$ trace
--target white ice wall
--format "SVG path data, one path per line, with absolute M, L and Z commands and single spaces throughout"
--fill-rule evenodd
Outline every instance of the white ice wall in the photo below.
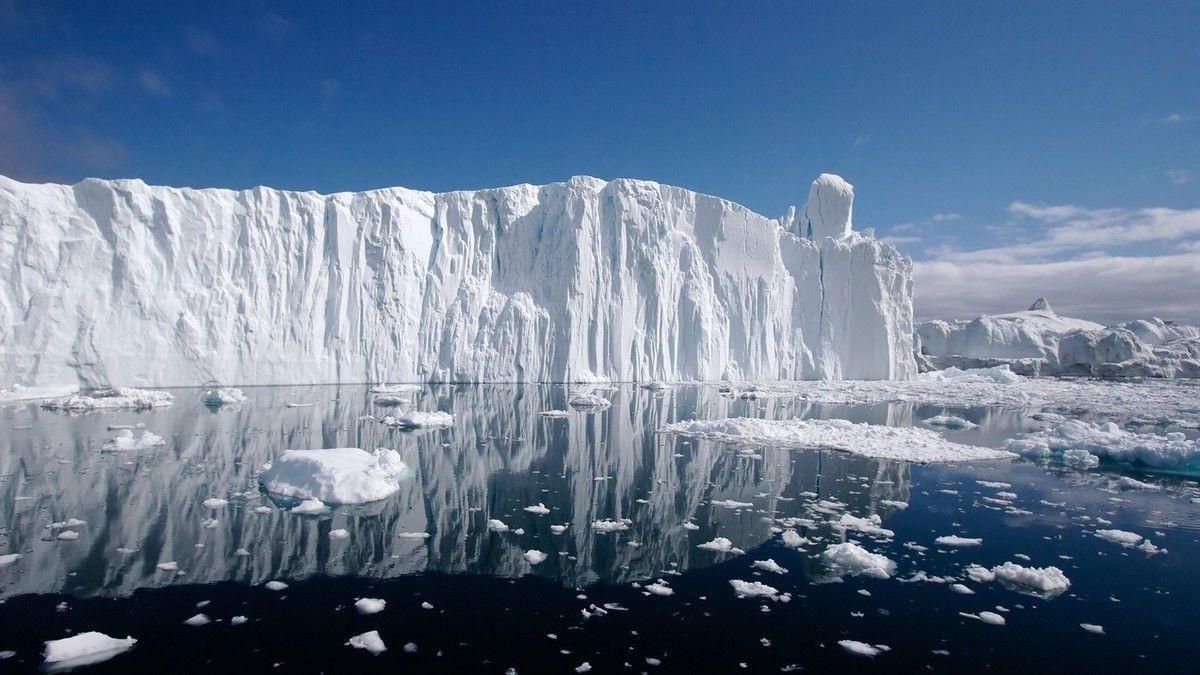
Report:
M 214 379 L 231 385 L 416 380 L 442 381 L 707 380 L 726 378 L 905 378 L 913 375 L 910 261 L 890 247 L 848 229 L 853 189 L 838 177 L 822 176 L 812 187 L 822 203 L 773 221 L 731 202 L 652 182 L 578 177 L 562 183 L 437 194 L 399 188 L 327 195 L 260 188 L 243 191 L 157 187 L 134 180 L 87 180 L 73 186 L 23 184 L 0 176 L 0 386 L 62 384 L 189 385 Z

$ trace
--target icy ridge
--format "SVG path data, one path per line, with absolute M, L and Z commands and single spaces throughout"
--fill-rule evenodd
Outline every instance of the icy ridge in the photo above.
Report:
M 241 191 L 150 186 L 138 180 L 86 180 L 75 185 L 31 185 L 0 177 L 0 369 L 7 385 L 164 386 L 206 383 L 263 384 L 383 381 L 651 381 L 822 378 L 908 379 L 913 374 L 911 262 L 896 250 L 850 228 L 852 187 L 840 178 L 824 175 L 813 183 L 814 205 L 774 221 L 723 199 L 646 181 L 576 177 L 566 182 L 436 194 L 399 188 L 326 195 L 258 188 Z

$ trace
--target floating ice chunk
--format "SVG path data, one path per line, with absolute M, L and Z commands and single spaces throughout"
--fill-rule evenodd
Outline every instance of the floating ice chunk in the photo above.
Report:
M 820 420 L 770 420 L 744 417 L 713 420 L 689 420 L 666 425 L 659 432 L 699 437 L 729 443 L 750 444 L 788 449 L 831 448 L 866 457 L 909 461 L 921 463 L 1006 459 L 1015 456 L 1007 451 L 955 443 L 931 430 L 913 427 L 895 427 L 852 422 L 840 419 Z
M 235 626 L 245 624 L 248 620 L 247 616 L 241 615 L 237 615 L 230 618 L 230 625 Z
M 1140 535 L 1132 532 L 1115 529 L 1100 529 L 1095 532 L 1095 536 L 1100 539 L 1128 547 L 1132 547 L 1142 542 L 1144 538 Z
M 813 543 L 808 539 L 803 537 L 793 529 L 788 529 L 783 532 L 781 537 L 784 545 L 789 548 L 799 548 L 802 546 Z
M 399 532 L 395 535 L 400 538 L 411 539 L 426 539 L 430 537 L 430 533 L 417 531 L 409 532 Z
M 956 429 L 967 429 L 976 427 L 976 424 L 961 417 L 950 415 L 939 415 L 924 420 L 923 423 L 928 425 Z
M 363 649 L 374 655 L 377 655 L 387 650 L 387 648 L 377 630 L 372 630 L 351 637 L 346 644 L 354 648 Z
M 1162 491 L 1162 487 L 1156 484 L 1140 481 L 1127 476 L 1122 476 L 1117 481 L 1117 487 L 1124 490 Z
M 964 612 L 959 612 L 959 615 L 964 617 L 978 620 L 985 623 L 996 625 L 1005 625 L 1006 621 L 1003 616 L 993 612 L 987 611 L 982 611 L 977 614 L 973 614 Z
M 788 570 L 772 559 L 768 559 L 764 560 L 757 560 L 752 563 L 752 567 L 776 574 L 787 574 Z
M 0 555 L 0 567 L 6 566 L 10 564 L 14 563 L 22 557 L 21 554 L 15 553 L 11 553 L 9 554 Z
M 551 511 L 544 504 L 540 502 L 534 505 L 524 507 L 524 511 L 537 515 L 546 515 Z
M 592 522 L 592 528 L 593 532 L 601 534 L 628 530 L 629 526 L 632 522 L 630 519 L 621 519 L 617 520 L 611 519 L 603 519 Z
M 649 593 L 660 596 L 669 596 L 674 594 L 674 590 L 667 585 L 664 581 L 661 579 L 654 583 L 648 584 L 643 587 Z
M 399 480 L 408 470 L 397 451 L 380 448 L 370 454 L 356 447 L 312 450 L 285 450 L 258 479 L 269 493 L 302 500 L 316 500 L 337 504 L 355 504 L 376 501 L 387 497 L 399 490 Z
M 487 522 L 487 526 L 490 531 L 502 533 L 508 531 L 509 529 L 508 525 L 498 519 L 489 519 Z
M 55 670 L 74 668 L 103 662 L 133 647 L 138 641 L 130 636 L 120 640 L 96 631 L 89 631 L 61 639 L 46 641 L 43 653 L 45 665 Z
M 1200 439 L 1190 440 L 1181 432 L 1171 432 L 1164 434 L 1141 433 L 1126 431 L 1111 422 L 1100 424 L 1078 420 L 1069 420 L 1056 426 L 1007 441 L 1005 448 L 1026 457 L 1043 460 L 1059 459 L 1065 463 L 1070 460 L 1079 461 L 1083 453 L 1099 458 L 1162 469 L 1185 469 L 1200 460 Z
M 228 501 L 222 498 L 212 497 L 203 500 L 202 505 L 208 509 L 215 509 L 223 507 L 227 505 Z
M 919 374 L 917 379 L 926 381 L 941 382 L 953 382 L 963 384 L 1010 384 L 1022 381 L 1022 377 L 1011 370 L 1009 366 L 1007 364 L 986 368 L 961 369 L 954 367 Z
M 906 501 L 888 499 L 884 499 L 879 501 L 881 505 L 901 510 L 907 509 L 910 504 Z
M 698 545 L 697 548 L 713 551 L 737 554 L 739 555 L 745 553 L 742 549 L 734 547 L 731 541 L 724 537 L 716 537 L 710 541 Z
M 235 551 L 234 555 L 240 557 L 246 557 L 250 556 L 250 551 L 242 546 Z
M 588 672 L 592 669 L 590 663 L 585 661 L 575 668 L 575 672 L 580 674 Z
M 570 527 L 566 524 L 561 525 L 551 525 L 550 528 L 552 534 L 558 535 L 562 534 Z
M 348 531 L 343 528 L 338 528 L 330 531 L 328 535 L 331 540 L 339 540 L 346 539 L 350 536 Z
M 174 396 L 168 392 L 138 389 L 127 387 L 112 387 L 74 395 L 59 399 L 50 400 L 43 403 L 42 407 L 49 410 L 67 412 L 99 412 L 124 409 L 145 410 L 173 405 Z
M 382 420 L 385 425 L 405 429 L 447 427 L 453 425 L 453 416 L 443 411 L 411 411 L 393 416 L 387 416 Z
M 417 384 L 379 384 L 369 388 L 371 393 L 387 394 L 406 393 L 412 393 L 422 391 L 422 386 Z
M 272 591 L 279 592 L 287 589 L 289 585 L 284 582 L 277 580 L 272 580 L 265 583 L 265 588 Z
M 115 438 L 106 442 L 101 449 L 106 452 L 122 452 L 148 450 L 163 445 L 165 442 L 162 436 L 149 431 L 143 431 L 140 437 L 135 437 L 133 431 L 128 429 L 119 430 Z
M 525 552 L 523 555 L 524 560 L 531 565 L 537 565 L 543 562 L 548 558 L 547 554 L 538 550 L 532 549 Z
M 791 598 L 786 594 L 782 594 L 774 587 L 755 581 L 751 582 L 732 578 L 729 582 L 733 588 L 736 595 L 740 598 L 752 598 L 759 597 L 774 600 L 783 600 L 785 596 L 789 599 Z
M 212 621 L 205 613 L 199 613 L 184 621 L 185 625 L 196 627 L 206 625 Z
M 730 499 L 728 500 L 714 500 L 709 503 L 713 506 L 725 508 L 740 509 L 749 508 L 753 506 L 753 503 L 749 502 L 743 502 Z
M 317 515 L 325 513 L 330 509 L 319 499 L 306 499 L 290 509 L 290 512 L 299 515 Z
M 593 393 L 578 393 L 571 397 L 568 403 L 572 407 L 585 409 L 598 410 L 611 406 L 611 401 L 608 399 Z
M 356 601 L 355 606 L 358 613 L 368 615 L 378 613 L 384 610 L 386 606 L 386 600 L 374 598 L 362 598 Z
M 977 565 L 970 565 L 964 571 L 970 579 L 978 583 L 984 583 L 994 581 L 995 575 L 990 569 Z
M 201 402 L 205 405 L 211 407 L 218 407 L 223 405 L 240 403 L 245 402 L 247 398 L 240 389 L 234 388 L 215 388 L 206 391 L 201 398 Z
M 65 530 L 57 534 L 57 540 L 69 541 L 73 541 L 79 538 L 79 532 L 72 530 Z
M 383 394 L 375 397 L 373 401 L 375 405 L 388 407 L 409 404 L 409 400 L 400 396 L 388 394 Z
M 896 563 L 883 555 L 870 553 L 854 542 L 847 542 L 828 546 L 822 554 L 822 560 L 840 574 L 863 575 L 879 578 L 888 578 L 895 571 Z
M 974 594 L 974 591 L 968 587 L 960 583 L 955 583 L 950 586 L 951 590 L 957 593 L 967 595 Z
M 549 418 L 565 418 L 570 416 L 572 412 L 565 410 L 551 409 L 549 410 L 545 410 L 538 413 L 541 416 Z
M 156 565 L 156 569 L 160 571 L 169 572 L 174 572 L 178 570 L 178 563 L 174 561 L 163 561 L 165 562 L 160 562 Z
M 1052 566 L 1043 568 L 1025 567 L 1011 562 L 1007 562 L 1002 565 L 993 567 L 992 571 L 996 579 L 1017 586 L 1030 589 L 1044 595 L 1056 595 L 1065 591 L 1070 585 L 1070 581 L 1059 568 Z
M 847 639 L 838 640 L 838 645 L 848 652 L 855 655 L 872 658 L 890 649 L 885 645 L 872 645 L 859 641 Z
M 1100 635 L 1104 635 L 1105 633 L 1103 626 L 1094 624 L 1085 623 L 1081 623 L 1080 627 L 1086 631 L 1091 633 Z
M 691 522 L 685 522 L 682 526 L 685 530 L 694 531 L 700 529 L 700 527 L 698 524 Z
M 73 528 L 86 526 L 86 522 L 80 519 L 74 518 L 70 518 L 63 521 L 54 522 L 46 526 L 47 528 L 52 530 L 68 528 Z
M 935 540 L 935 544 L 943 546 L 960 547 L 977 546 L 982 544 L 982 538 L 968 538 L 955 535 L 938 536 Z
M 1004 482 L 981 480 L 975 480 L 976 483 L 982 486 L 994 489 L 1007 489 L 1012 487 L 1011 483 Z
M 834 523 L 835 528 L 842 531 L 851 530 L 862 532 L 871 536 L 886 538 L 893 538 L 895 533 L 891 530 L 881 527 L 881 518 L 877 513 L 865 518 L 856 517 L 849 514 L 842 514 L 839 520 Z

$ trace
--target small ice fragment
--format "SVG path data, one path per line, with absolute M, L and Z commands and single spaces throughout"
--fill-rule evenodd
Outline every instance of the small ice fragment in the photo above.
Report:
M 199 613 L 184 621 L 185 625 L 196 627 L 205 625 L 211 622 L 211 619 L 205 614 Z
M 524 511 L 537 515 L 545 515 L 549 513 L 550 509 L 544 506 L 544 504 L 539 502 L 535 505 L 529 506 L 524 507 Z
M 168 572 L 174 572 L 178 570 L 178 566 L 177 562 L 173 561 L 164 561 L 166 562 L 161 562 L 156 565 L 156 569 L 161 571 Z
M 1104 635 L 1105 633 L 1103 626 L 1094 624 L 1085 623 L 1081 623 L 1080 625 L 1082 629 L 1093 634 Z
M 498 519 L 489 519 L 487 522 L 487 526 L 490 531 L 502 533 L 508 531 L 509 527 L 505 523 Z
M 282 591 L 288 588 L 288 584 L 281 581 L 275 580 L 271 580 L 265 584 L 265 588 L 269 590 L 277 592 Z
M 330 531 L 328 535 L 331 540 L 340 540 L 345 539 L 349 537 L 349 532 L 345 529 L 339 528 Z
M 227 505 L 228 501 L 224 499 L 215 497 L 210 497 L 202 502 L 203 506 L 208 509 L 215 509 L 223 507 Z
M 373 630 L 360 634 L 356 635 L 350 638 L 346 644 L 354 648 L 363 649 L 374 655 L 378 655 L 387 649 L 377 630 Z
M 386 600 L 374 598 L 361 598 L 355 602 L 355 607 L 360 614 L 374 614 L 383 611 L 386 605 Z
M 982 538 L 968 538 L 955 535 L 938 536 L 935 540 L 936 544 L 944 546 L 958 547 L 977 546 L 982 544 Z
M 230 625 L 235 626 L 244 624 L 248 621 L 247 617 L 243 615 L 233 616 L 230 620 Z
M 292 513 L 302 515 L 316 515 L 324 513 L 329 510 L 323 502 L 318 499 L 305 499 L 289 511 Z
M 843 639 L 838 641 L 839 646 L 851 654 L 872 658 L 889 649 L 885 646 L 880 644 L 875 646 L 856 640 Z
M 547 557 L 546 553 L 536 550 L 530 549 L 523 554 L 523 559 L 531 565 L 537 565 L 545 561 Z
M 765 560 L 757 560 L 752 563 L 752 567 L 777 574 L 787 574 L 788 570 L 780 565 L 772 559 L 767 559 Z

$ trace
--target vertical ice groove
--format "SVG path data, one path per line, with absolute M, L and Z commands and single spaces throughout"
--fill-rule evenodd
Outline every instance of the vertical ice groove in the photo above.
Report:
M 0 386 L 64 384 L 191 385 L 213 378 L 228 384 L 277 384 L 375 380 L 490 381 L 711 380 L 725 378 L 908 378 L 916 372 L 911 350 L 911 262 L 893 249 L 851 229 L 853 187 L 839 177 L 824 173 L 812 184 L 807 204 L 774 221 L 726 200 L 648 181 L 575 177 L 566 182 L 436 194 L 398 188 L 326 195 L 257 188 L 248 191 L 179 189 L 129 181 L 88 180 L 73 186 L 23 184 L 0 176 L 0 370 Z

